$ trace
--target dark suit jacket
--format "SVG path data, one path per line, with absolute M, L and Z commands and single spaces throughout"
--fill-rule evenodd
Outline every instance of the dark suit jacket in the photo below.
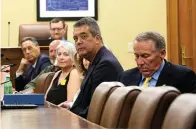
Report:
M 23 90 L 26 84 L 28 83 L 38 75 L 46 66 L 51 65 L 50 59 L 49 59 L 48 55 L 42 54 L 40 54 L 39 58 L 38 56 L 37 62 L 35 68 L 32 67 L 32 64 L 29 64 L 25 72 L 21 75 L 15 79 L 15 87 L 17 91 L 19 91 Z
M 156 86 L 160 86 L 164 85 L 176 87 L 177 89 L 181 91 L 181 93 L 196 92 L 196 76 L 194 72 L 186 67 L 178 65 L 173 65 L 175 64 L 170 63 L 165 60 L 165 65 L 161 73 L 160 74 L 156 84 Z M 118 81 L 122 82 L 123 84 L 127 86 L 136 85 L 138 86 L 142 77 L 142 75 L 139 70 L 138 68 L 134 68 L 123 72 L 119 77 Z
M 100 83 L 108 81 L 117 81 L 118 77 L 123 70 L 122 66 L 120 64 L 114 55 L 108 50 L 103 46 L 98 52 L 95 57 L 93 61 L 89 66 L 86 76 L 81 85 L 81 89 L 80 93 L 77 98 L 75 102 L 70 110 L 76 114 L 77 114 L 85 118 L 87 117 L 88 110 L 88 106 L 90 105 L 91 98 L 95 89 Z

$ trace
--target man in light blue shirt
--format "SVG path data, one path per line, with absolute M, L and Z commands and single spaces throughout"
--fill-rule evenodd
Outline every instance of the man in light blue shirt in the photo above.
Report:
M 180 93 L 196 93 L 196 76 L 194 72 L 190 69 L 186 67 L 180 65 L 176 65 L 169 62 L 164 59 L 166 55 L 165 38 L 159 34 L 159 33 L 151 31 L 146 31 L 148 32 L 143 32 L 136 36 L 135 40 L 134 41 L 134 51 L 135 59 L 137 66 L 136 68 L 133 68 L 129 70 L 125 71 L 119 76 L 118 81 L 122 82 L 123 84 L 127 86 L 136 85 L 144 88 L 148 87 L 163 86 L 163 85 L 172 86 L 176 88 L 182 92 Z
M 155 87 L 158 80 L 160 74 L 165 64 L 165 63 L 164 59 L 163 61 L 160 68 L 153 74 L 149 82 L 148 88 L 149 87 Z M 142 75 L 142 78 L 139 84 L 140 87 L 142 87 L 144 83 L 145 79 L 144 75 Z

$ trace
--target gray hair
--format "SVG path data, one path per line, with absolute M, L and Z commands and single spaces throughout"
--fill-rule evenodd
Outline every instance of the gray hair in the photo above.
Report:
M 24 42 L 29 41 L 33 42 L 36 46 L 40 46 L 39 45 L 37 41 L 34 37 L 24 37 L 21 42 L 21 46 L 23 43 Z
M 57 46 L 56 51 L 56 55 L 57 55 L 59 48 L 63 47 L 64 48 L 68 51 L 68 55 L 69 55 L 72 61 L 74 61 L 74 56 L 76 52 L 76 49 L 74 44 L 70 42 L 61 40 L 59 45 Z
M 99 35 L 102 41 L 102 39 L 101 32 L 99 27 L 97 23 L 94 19 L 89 17 L 84 17 L 86 18 L 82 18 L 73 25 L 74 28 L 79 27 L 85 25 L 89 26 L 90 33 L 95 37 L 97 35 Z
M 137 35 L 134 41 L 135 41 L 135 40 L 140 42 L 141 41 L 151 40 L 154 41 L 155 45 L 155 49 L 158 50 L 165 49 L 166 46 L 164 37 L 159 34 L 158 32 L 152 31 L 145 31 L 147 32 L 143 32 Z

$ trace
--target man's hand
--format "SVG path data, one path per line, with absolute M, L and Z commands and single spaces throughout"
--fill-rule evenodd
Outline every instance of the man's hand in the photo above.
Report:
M 71 103 L 73 102 L 64 101 L 66 102 L 63 102 L 57 106 L 62 107 L 68 109 L 72 108 L 71 107 Z
M 19 73 L 23 73 L 26 69 L 28 65 L 29 64 L 30 64 L 27 59 L 23 58 L 22 57 L 18 70 L 15 72 Z

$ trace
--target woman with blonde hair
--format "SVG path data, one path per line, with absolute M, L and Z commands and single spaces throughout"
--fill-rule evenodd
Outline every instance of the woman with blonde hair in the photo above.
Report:
M 86 74 L 88 67 L 90 63 L 90 62 L 85 59 L 81 57 L 76 53 L 74 57 L 74 61 L 75 65 L 76 68 L 80 77 L 79 81 L 81 82 L 80 84 L 81 84 L 84 78 Z M 80 91 L 80 88 L 75 94 L 73 100 L 74 101 L 69 102 L 71 101 L 66 101 L 58 105 L 59 107 L 63 107 L 69 109 L 70 109 L 78 96 L 78 95 Z
M 79 89 L 81 84 L 80 77 L 79 73 L 78 72 L 74 66 L 74 56 L 76 52 L 74 44 L 69 42 L 61 41 L 59 45 L 57 46 L 56 51 L 56 58 L 57 66 L 61 68 L 61 70 L 55 73 L 55 74 L 47 91 L 45 97 L 46 101 L 48 101 L 52 103 L 57 105 L 65 101 L 69 101 L 67 102 L 73 101 L 73 98 L 75 94 Z

